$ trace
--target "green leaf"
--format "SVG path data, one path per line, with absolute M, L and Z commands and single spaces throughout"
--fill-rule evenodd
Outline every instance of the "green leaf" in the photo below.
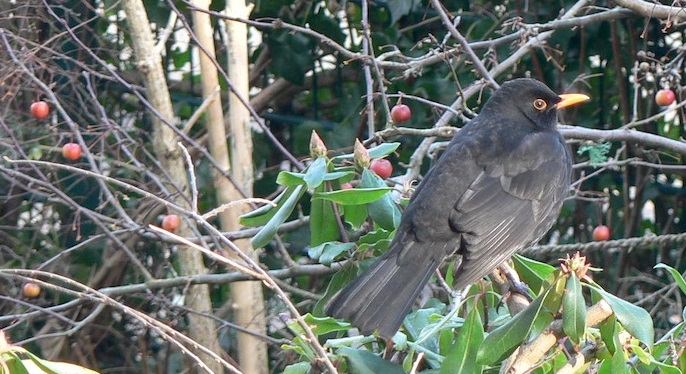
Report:
M 288 196 L 294 192 L 294 188 L 286 188 L 275 198 L 271 201 L 276 204 L 276 206 L 269 204 L 264 205 L 254 210 L 240 216 L 239 221 L 241 225 L 252 227 L 262 226 L 266 224 L 276 213 L 286 200 Z
M 22 361 L 29 373 L 34 373 L 43 372 L 47 374 L 98 374 L 97 372 L 74 364 L 61 362 L 57 362 L 45 360 L 27 351 L 23 353 L 29 358 Z M 11 372 L 14 374 L 14 371 Z
M 630 371 L 626 362 L 623 351 L 619 348 L 611 358 L 603 360 L 598 370 L 598 374 L 629 374 Z
M 316 317 L 309 313 L 308 313 L 303 316 L 303 318 L 307 324 L 313 331 L 317 335 L 323 335 L 332 332 L 342 331 L 346 331 L 351 328 L 351 324 L 346 322 L 342 322 L 330 317 Z M 294 321 L 290 323 L 298 324 Z M 297 328 L 300 328 L 299 324 Z
M 351 225 L 353 229 L 358 229 L 367 220 L 368 214 L 366 205 L 341 205 L 340 207 L 343 213 L 345 221 Z
M 553 266 L 527 258 L 516 253 L 512 258 L 515 269 L 520 276 L 523 282 L 529 285 L 534 292 L 539 292 L 544 286 L 547 278 L 554 273 L 555 269 Z
M 636 356 L 642 363 L 647 365 L 651 363 L 652 359 L 652 358 L 649 353 L 648 353 L 642 348 L 641 347 L 634 344 L 631 344 L 629 348 Z
M 311 201 L 310 214 L 310 220 L 309 224 L 310 228 L 310 245 L 313 246 L 338 239 L 340 233 L 336 215 L 335 215 L 332 202 L 320 199 L 316 199 Z M 320 192 L 325 191 L 325 185 L 320 185 L 314 190 Z
M 618 342 L 617 337 L 619 326 L 614 315 L 612 315 L 598 326 L 602 339 L 609 352 L 614 355 L 618 348 L 621 350 L 621 347 Z
M 342 205 L 360 205 L 369 203 L 378 199 L 390 191 L 390 187 L 385 187 L 383 188 L 358 188 L 326 192 L 315 193 L 312 199 L 323 199 L 332 201 Z
M 658 264 L 653 267 L 656 269 L 661 269 L 659 268 L 665 269 L 668 271 L 679 287 L 681 289 L 682 293 L 686 294 L 686 281 L 683 277 L 681 273 L 680 273 L 675 269 L 663 263 Z
M 388 0 L 387 2 L 389 13 L 390 11 L 391 17 L 390 24 L 393 25 L 403 16 L 409 14 L 412 9 L 414 2 L 405 0 Z
M 307 184 L 308 188 L 313 189 L 317 187 L 324 181 L 324 177 L 327 171 L 327 159 L 321 157 L 314 160 L 313 163 L 308 166 L 305 175 L 303 179 Z
M 441 374 L 458 373 L 480 373 L 484 370 L 482 366 L 476 362 L 477 352 L 484 340 L 484 334 L 483 327 L 478 308 L 472 308 L 468 314 L 463 326 L 458 335 L 455 343 L 447 353 L 441 367 Z
M 277 232 L 279 228 L 286 220 L 294 210 L 300 198 L 304 194 L 305 190 L 304 185 L 301 185 L 293 187 L 293 191 L 284 202 L 283 206 L 279 206 L 277 211 L 258 233 L 251 239 L 252 246 L 257 249 L 263 247 L 269 243 Z
M 660 374 L 682 374 L 681 370 L 675 366 L 664 363 L 656 360 L 651 356 L 651 363 L 655 365 L 658 369 Z
M 336 351 L 338 355 L 345 357 L 348 363 L 348 372 L 351 374 L 377 374 L 381 373 L 388 374 L 405 374 L 405 372 L 400 365 L 388 361 L 366 350 L 359 350 L 347 347 L 341 347 Z
M 528 307 L 517 314 L 505 324 L 492 331 L 484 340 L 477 353 L 477 362 L 484 365 L 492 365 L 503 360 L 511 354 L 528 336 L 533 327 L 534 323 L 539 315 L 545 312 L 543 306 L 546 299 L 552 294 L 553 286 L 546 289 L 543 295 L 533 301 Z
M 395 151 L 399 147 L 401 143 L 397 142 L 390 143 L 384 143 L 369 149 L 368 150 L 369 155 L 371 159 L 382 158 L 387 156 Z M 351 159 L 355 156 L 351 153 L 337 156 L 332 159 L 334 160 Z
M 648 346 L 649 348 L 653 346 L 654 336 L 653 322 L 649 313 L 644 309 L 630 303 L 595 286 L 589 285 L 594 291 L 601 295 L 606 302 L 610 305 L 619 322 L 625 330 Z
M 5 351 L 0 354 L 0 359 L 6 364 L 9 369 L 9 374 L 31 374 L 26 368 L 22 360 L 18 357 L 16 353 L 12 351 Z
M 308 343 L 300 336 L 297 336 L 290 341 L 294 344 L 282 344 L 281 349 L 285 351 L 288 350 L 292 350 L 308 361 L 314 361 L 316 358 L 316 354 Z
M 391 194 L 385 194 L 384 196 L 368 204 L 368 212 L 373 221 L 386 230 L 394 230 L 399 224 L 401 216 L 400 211 L 394 202 Z M 386 187 L 386 183 L 377 175 L 368 169 L 364 169 L 362 173 L 361 183 L 361 187 L 366 188 L 381 188 Z
M 571 273 L 571 275 L 567 280 L 562 302 L 563 308 L 562 312 L 563 324 L 563 331 L 575 344 L 579 344 L 585 332 L 586 320 L 586 311 L 585 302 L 582 291 L 581 283 L 575 273 Z
M 413 312 L 406 316 L 404 323 L 405 329 L 408 335 L 414 340 L 420 339 L 421 334 L 433 320 L 440 320 L 445 309 L 445 305 L 441 304 L 440 305 L 426 306 Z M 422 344 L 428 346 L 427 342 L 437 342 L 437 337 L 433 336 Z
M 307 183 L 305 179 L 308 173 L 299 173 L 287 171 L 281 171 L 277 177 L 276 182 L 277 184 L 285 186 L 293 186 Z M 349 171 L 338 171 L 334 172 L 330 172 L 324 173 L 322 177 L 322 181 L 330 181 L 335 180 L 354 175 L 354 173 Z
M 370 232 L 362 236 L 358 241 L 358 246 L 357 251 L 362 252 L 367 250 L 371 248 L 375 253 L 381 253 L 385 252 L 388 248 L 392 240 L 394 231 L 387 231 L 382 228 L 378 228 L 378 229 Z
M 311 16 L 308 21 L 310 28 L 330 38 L 340 44 L 343 44 L 345 40 L 345 34 L 341 31 L 341 27 L 337 20 L 324 12 L 325 7 L 318 12 Z
M 454 288 L 454 277 L 455 267 L 457 262 L 455 261 L 450 261 L 445 275 L 445 281 L 446 283 L 451 289 Z
M 309 362 L 300 362 L 293 364 L 289 365 L 284 369 L 283 374 L 307 374 L 312 366 L 313 365 Z
M 308 256 L 318 261 L 321 263 L 326 265 L 330 265 L 334 261 L 337 256 L 344 252 L 349 251 L 354 248 L 355 244 L 353 243 L 327 242 L 311 248 L 308 251 Z
M 300 33 L 292 33 L 287 30 L 276 30 L 266 34 L 265 42 L 269 47 L 270 54 L 272 61 L 270 68 L 275 75 L 280 76 L 297 85 L 303 85 L 306 72 L 312 67 L 312 55 L 310 49 L 310 41 L 307 37 Z

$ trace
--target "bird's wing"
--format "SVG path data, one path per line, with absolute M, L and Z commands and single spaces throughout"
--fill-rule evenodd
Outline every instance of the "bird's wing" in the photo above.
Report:
M 532 134 L 508 157 L 486 165 L 455 204 L 450 216 L 451 229 L 462 234 L 462 263 L 455 280 L 457 290 L 472 283 L 493 270 L 515 252 L 544 235 L 553 224 L 569 186 L 571 167 L 568 150 L 561 137 L 554 133 Z

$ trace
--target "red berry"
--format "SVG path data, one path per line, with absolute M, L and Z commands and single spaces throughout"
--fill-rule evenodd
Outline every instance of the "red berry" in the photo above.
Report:
M 30 107 L 30 110 L 33 116 L 37 119 L 43 119 L 47 118 L 50 112 L 50 109 L 48 104 L 44 101 L 39 101 L 32 103 Z
M 63 157 L 69 160 L 73 161 L 77 160 L 81 157 L 82 153 L 82 150 L 79 144 L 75 143 L 68 143 L 63 146 L 62 151 Z
M 26 283 L 23 287 L 23 293 L 25 297 L 30 298 L 34 298 L 38 297 L 41 291 L 41 289 L 39 285 L 38 284 L 29 282 L 30 283 Z
M 399 104 L 394 106 L 391 110 L 391 116 L 392 120 L 396 123 L 401 123 L 406 121 L 411 118 L 411 109 L 407 105 L 403 104 Z
M 341 190 L 353 189 L 354 187 L 351 183 L 347 182 L 349 183 L 345 183 L 341 184 Z
M 380 177 L 383 179 L 386 179 L 391 176 L 393 169 L 391 162 L 386 159 L 376 159 L 371 162 L 370 169 Z
M 162 228 L 167 231 L 172 232 L 176 231 L 179 227 L 181 222 L 181 220 L 179 216 L 175 214 L 169 214 L 171 215 L 166 215 L 163 219 L 162 224 Z
M 610 230 L 607 226 L 603 225 L 598 225 L 593 231 L 593 239 L 596 241 L 605 241 L 610 239 Z
M 675 100 L 675 94 L 672 90 L 668 89 L 662 89 L 656 93 L 655 98 L 656 103 L 661 106 L 667 106 L 672 104 Z

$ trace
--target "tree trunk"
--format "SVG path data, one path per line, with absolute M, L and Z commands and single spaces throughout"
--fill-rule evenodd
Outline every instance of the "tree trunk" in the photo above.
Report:
M 171 178 L 169 191 L 177 191 L 181 194 L 169 196 L 176 204 L 185 208 L 190 208 L 189 189 L 184 158 L 177 144 L 178 138 L 168 124 L 174 122 L 174 114 L 160 54 L 156 50 L 148 18 L 142 0 L 125 0 L 123 2 L 139 69 L 143 75 L 148 100 L 158 113 L 160 117 L 153 115 L 153 147 L 160 162 Z M 188 329 L 189 337 L 199 344 L 216 353 L 220 352 L 214 321 L 190 312 L 187 317 L 189 324 Z M 201 253 L 184 246 L 178 246 L 178 253 L 181 275 L 207 274 Z M 188 288 L 185 297 L 185 303 L 188 308 L 203 313 L 213 313 L 208 285 L 196 285 Z M 221 364 L 207 355 L 196 351 L 205 364 L 215 373 L 222 373 L 223 369 Z M 188 236 L 192 232 L 184 221 L 177 231 L 179 236 Z
M 226 128 L 220 99 L 215 100 L 207 107 L 209 149 L 214 159 L 224 171 L 230 171 L 243 191 L 250 194 L 252 189 L 252 141 L 249 126 L 249 113 L 243 104 L 234 95 L 230 95 L 229 114 L 229 126 L 231 133 L 231 151 L 227 143 Z M 239 282 L 231 284 L 231 298 L 236 324 L 262 334 L 266 333 L 262 288 L 262 282 Z M 201 80 L 205 99 L 211 95 L 219 84 L 217 70 L 214 64 L 215 51 L 211 19 L 206 13 L 193 12 L 194 33 L 205 50 L 200 53 Z M 229 38 L 229 79 L 245 98 L 248 93 L 247 29 L 244 24 L 229 22 L 227 26 Z M 238 332 L 238 363 L 246 373 L 268 373 L 267 347 L 265 342 L 250 335 Z M 243 198 L 239 189 L 220 173 L 216 171 L 213 175 L 219 205 L 231 203 Z M 222 231 L 239 230 L 239 217 L 242 211 L 238 205 L 220 212 L 219 218 Z M 242 250 L 257 260 L 256 256 L 247 239 L 234 242 Z M 209 9 L 210 0 L 195 0 L 194 5 L 202 9 Z M 245 14 L 245 4 L 239 9 L 231 9 L 230 14 Z
M 229 128 L 231 132 L 231 164 L 234 177 L 248 194 L 252 195 L 253 181 L 253 162 L 252 158 L 253 146 L 249 110 L 233 92 L 229 97 Z M 258 333 L 266 334 L 266 316 L 261 282 L 250 281 L 233 283 L 231 287 L 231 297 L 234 302 L 236 323 Z M 249 95 L 249 62 L 248 57 L 247 28 L 245 23 L 227 21 L 228 45 L 228 70 L 229 78 L 238 94 L 247 99 Z M 241 348 L 239 359 L 247 373 L 268 373 L 268 355 L 266 342 L 249 334 L 240 334 L 238 343 Z M 248 10 L 245 0 L 228 0 L 227 5 L 227 13 L 248 19 Z M 238 247 L 258 262 L 258 255 L 247 238 L 234 242 Z M 240 228 L 238 221 L 239 215 L 247 210 L 247 205 L 242 205 L 241 208 L 233 209 L 230 230 L 236 230 Z

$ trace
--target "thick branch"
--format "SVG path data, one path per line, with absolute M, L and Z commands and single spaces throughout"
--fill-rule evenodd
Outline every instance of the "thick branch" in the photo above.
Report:
M 652 2 L 648 2 L 640 0 L 614 0 L 615 3 L 620 6 L 631 10 L 646 17 L 682 21 L 686 19 L 686 9 L 682 7 L 675 7 L 663 5 Z
M 534 367 L 539 360 L 556 344 L 558 340 L 564 336 L 562 329 L 562 320 L 556 320 L 550 324 L 548 328 L 534 340 L 520 347 L 519 354 L 508 364 L 508 370 L 500 371 L 514 374 L 527 372 Z M 601 323 L 612 315 L 612 310 L 608 304 L 603 300 L 588 308 L 586 318 L 586 327 L 594 327 Z
M 662 148 L 682 154 L 686 154 L 686 143 L 681 141 L 677 141 L 661 136 L 639 131 L 626 129 L 604 130 L 591 129 L 580 127 L 563 127 L 559 129 L 565 138 L 581 139 L 597 141 L 622 141 L 631 142 L 643 145 L 652 146 L 658 148 Z

